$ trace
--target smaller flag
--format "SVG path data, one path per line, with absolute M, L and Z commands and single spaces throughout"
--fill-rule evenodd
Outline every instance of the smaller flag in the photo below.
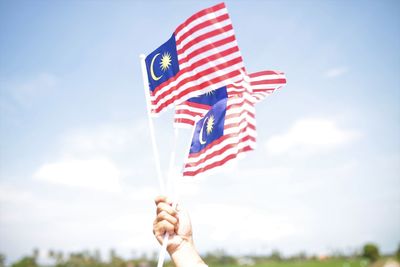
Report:
M 238 157 L 241 153 L 253 150 L 251 142 L 255 142 L 255 137 L 250 134 L 247 116 L 247 112 L 244 108 L 244 99 L 243 95 L 238 94 L 231 97 L 225 98 L 217 102 L 205 115 L 205 116 L 196 123 L 188 157 L 184 166 L 183 176 L 195 176 L 201 173 L 207 172 L 221 166 Z

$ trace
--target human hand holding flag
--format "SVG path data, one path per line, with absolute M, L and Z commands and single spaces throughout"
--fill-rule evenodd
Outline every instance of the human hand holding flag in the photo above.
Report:
M 157 207 L 157 214 L 153 224 L 153 233 L 161 245 L 164 241 L 164 237 L 168 232 L 169 236 L 167 250 L 171 257 L 177 267 L 194 266 L 206 266 L 195 248 L 192 235 L 192 228 L 189 216 L 187 212 L 179 208 L 179 205 L 175 210 L 173 207 L 173 203 L 164 196 L 157 196 L 155 199 L 155 203 Z

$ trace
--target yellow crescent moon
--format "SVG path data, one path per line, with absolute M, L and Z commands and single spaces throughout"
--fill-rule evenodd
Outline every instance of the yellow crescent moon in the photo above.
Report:
M 156 81 L 160 79 L 163 75 L 162 75 L 158 77 L 155 74 L 153 68 L 154 62 L 156 58 L 161 54 L 159 53 L 157 53 L 153 58 L 151 61 L 150 67 L 150 71 L 152 79 Z
M 209 118 L 208 116 L 203 122 L 203 124 L 200 131 L 199 137 L 199 141 L 201 145 L 203 145 L 207 142 L 203 140 L 203 129 L 205 124 Z

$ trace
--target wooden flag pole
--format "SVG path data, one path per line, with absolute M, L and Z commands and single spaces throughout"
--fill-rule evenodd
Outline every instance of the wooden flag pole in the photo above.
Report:
M 154 160 L 155 162 L 157 175 L 160 187 L 160 190 L 161 194 L 165 194 L 165 184 L 163 178 L 163 176 L 161 170 L 159 154 L 156 141 L 154 127 L 153 119 L 151 115 L 151 102 L 149 88 L 148 77 L 145 60 L 146 56 L 142 54 L 138 57 L 140 57 L 141 66 L 143 83 L 145 94 L 146 99 L 146 103 L 149 126 L 150 133 L 152 145 Z

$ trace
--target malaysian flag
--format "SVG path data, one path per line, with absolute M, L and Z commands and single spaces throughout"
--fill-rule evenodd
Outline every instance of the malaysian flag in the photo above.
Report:
M 233 27 L 224 2 L 203 10 L 193 15 L 178 27 L 172 35 L 170 39 L 150 54 L 145 59 L 150 91 L 151 105 L 151 110 L 153 114 L 159 113 L 168 107 L 186 100 L 197 95 L 200 95 L 227 84 L 231 80 L 240 77 L 240 71 L 244 66 L 234 33 Z
M 205 115 L 205 116 L 196 123 L 189 154 L 184 166 L 183 176 L 195 176 L 201 173 L 207 172 L 223 165 L 236 158 L 242 153 L 248 151 L 253 150 L 252 143 L 255 143 L 255 138 L 248 129 L 249 128 L 247 111 L 243 108 L 244 96 L 239 94 L 223 99 L 214 104 L 210 110 Z

